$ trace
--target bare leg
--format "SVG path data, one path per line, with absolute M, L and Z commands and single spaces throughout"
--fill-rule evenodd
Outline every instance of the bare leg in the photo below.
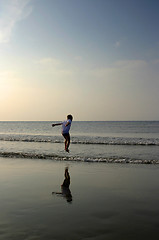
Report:
M 70 143 L 70 135 L 66 135 L 65 137 L 64 135 L 65 141 L 65 151 L 69 152 L 69 148 L 68 150 Z
M 67 142 L 67 150 L 68 150 L 70 143 L 70 137 L 69 135 Z
M 65 138 L 65 149 L 67 152 L 67 140 Z

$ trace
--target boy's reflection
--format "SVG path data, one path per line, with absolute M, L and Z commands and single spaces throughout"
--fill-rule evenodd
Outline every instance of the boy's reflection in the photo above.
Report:
M 68 167 L 66 167 L 65 170 L 65 175 L 64 173 L 65 178 L 62 185 L 61 186 L 61 192 L 52 192 L 52 194 L 60 195 L 64 197 L 65 199 L 66 197 L 67 202 L 72 202 L 72 197 L 71 192 L 69 188 L 70 182 L 70 176 L 68 171 Z

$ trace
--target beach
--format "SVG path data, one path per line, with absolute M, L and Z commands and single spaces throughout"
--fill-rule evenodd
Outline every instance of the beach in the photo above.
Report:
M 0 0 L 0 240 L 159 240 L 159 32 L 158 28 L 159 16 L 159 0 L 66 0 Z
M 69 161 L 59 161 L 34 159 L 0 158 L 0 204 L 1 208 L 0 223 L 0 240 L 7 240 L 11 239 L 20 240 L 41 240 L 45 239 L 52 240 L 71 239 L 84 240 L 89 239 L 93 240 L 116 239 L 156 239 L 159 235 L 159 208 L 158 204 L 159 200 L 159 186 L 158 182 L 159 166 L 154 164 L 147 165 L 135 164 L 93 163 Z M 64 179 L 64 173 L 65 167 L 69 167 L 69 171 L 71 179 L 70 189 L 72 197 L 72 201 L 67 201 L 66 195 L 58 194 L 52 194 L 52 192 L 61 192 L 61 185 Z

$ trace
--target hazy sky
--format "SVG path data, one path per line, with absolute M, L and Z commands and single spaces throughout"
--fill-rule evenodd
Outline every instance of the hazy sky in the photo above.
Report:
M 159 13 L 159 0 L 153 0 L 0 0 L 0 120 L 63 120 L 67 114 L 72 113 L 75 120 L 159 120 Z

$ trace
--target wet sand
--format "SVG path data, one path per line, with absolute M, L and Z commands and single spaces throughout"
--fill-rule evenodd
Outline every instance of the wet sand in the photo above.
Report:
M 55 240 L 68 240 L 101 240 L 118 239 L 127 240 L 133 239 L 156 240 L 159 236 L 159 183 L 158 179 L 159 173 L 159 165 L 112 164 L 64 162 L 47 160 L 16 159 L 0 158 L 0 205 L 1 209 L 0 220 L 0 239 L 3 240 Z M 70 189 L 72 197 L 72 201 L 67 201 L 67 198 L 61 194 L 52 194 L 52 192 L 61 192 L 61 185 L 64 179 L 64 170 L 66 166 L 69 166 L 71 181 Z

